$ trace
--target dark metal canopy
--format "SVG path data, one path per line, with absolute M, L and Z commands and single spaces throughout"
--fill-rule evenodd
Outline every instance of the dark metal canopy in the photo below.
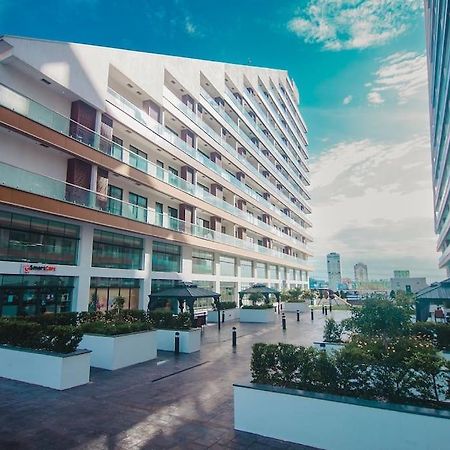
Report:
M 432 303 L 437 303 L 439 304 L 445 301 L 450 301 L 450 278 L 439 282 L 433 283 L 428 287 L 421 290 L 416 293 L 416 320 L 421 321 L 426 321 L 429 316 L 429 308 Z
M 180 281 L 174 286 L 157 293 L 151 294 L 149 296 L 149 301 L 148 310 L 150 307 L 152 300 L 161 299 L 177 299 L 182 313 L 184 308 L 183 304 L 185 300 L 191 316 L 192 323 L 194 323 L 194 301 L 200 298 L 207 298 L 212 297 L 219 306 L 218 313 L 220 316 L 220 302 L 219 304 L 220 294 L 214 291 L 200 287 L 193 283 Z M 220 320 L 219 322 L 219 329 L 220 327 Z

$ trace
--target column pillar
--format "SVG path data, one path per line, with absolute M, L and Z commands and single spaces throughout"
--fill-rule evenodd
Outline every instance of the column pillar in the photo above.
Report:
M 237 202 L 237 208 L 245 212 L 247 211 L 247 205 L 246 201 L 242 199 L 238 199 Z
M 192 184 L 195 184 L 195 180 L 196 170 L 190 166 L 185 165 L 181 167 L 180 174 L 183 179 Z
M 222 155 L 217 152 L 212 152 L 210 155 L 210 159 L 217 165 L 221 167 L 222 167 Z
M 244 182 L 245 182 L 245 173 L 238 171 L 240 172 L 236 172 L 236 177 L 239 181 Z
M 269 225 L 272 225 L 272 216 L 271 216 L 268 214 L 263 214 L 262 217 L 263 222 Z
M 79 268 L 79 274 L 76 292 L 74 292 L 74 303 L 72 306 L 72 311 L 87 311 L 90 300 L 90 287 L 93 241 L 94 227 L 90 224 L 82 224 L 80 231 L 79 252 L 78 256 Z
M 272 248 L 272 239 L 265 237 L 263 237 L 263 246 L 270 249 Z
M 152 239 L 147 237 L 144 240 L 144 249 L 143 262 L 144 278 L 141 284 L 140 289 L 140 294 L 139 303 L 140 309 L 146 311 L 148 306 L 149 299 L 148 296 L 151 292 L 152 265 Z
M 210 189 L 211 194 L 217 197 L 222 198 L 223 196 L 223 187 L 220 185 L 216 183 L 212 183 Z
M 195 223 L 195 208 L 193 205 L 185 204 L 180 204 L 179 207 L 179 219 L 187 223 Z
M 221 228 L 222 220 L 220 217 L 216 216 L 211 216 L 210 219 L 210 228 L 214 231 L 221 232 Z
M 237 230 L 237 235 L 238 239 L 246 240 L 246 228 L 240 227 L 238 227 Z

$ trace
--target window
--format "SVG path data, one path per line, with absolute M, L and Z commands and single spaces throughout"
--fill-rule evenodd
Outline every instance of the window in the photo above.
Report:
M 112 214 L 118 215 L 122 215 L 122 200 L 123 192 L 121 188 L 116 187 L 112 185 L 108 185 L 108 211 Z
M 179 225 L 178 214 L 178 209 L 172 207 L 168 207 L 169 223 L 169 228 L 173 230 L 179 230 L 180 224 Z
M 197 186 L 206 192 L 209 192 L 209 188 L 206 186 L 200 183 L 197 183 Z
M 192 272 L 200 274 L 214 274 L 214 253 L 193 249 L 192 254 Z
M 169 169 L 169 172 L 176 176 L 178 176 L 179 173 L 178 170 L 170 166 L 169 165 L 168 171 Z
M 224 256 L 220 256 L 220 275 L 231 276 L 235 276 L 235 258 L 231 257 Z
M 195 301 L 194 306 L 194 310 L 203 309 L 212 309 L 213 299 L 213 298 L 209 297 L 211 298 L 200 298 Z M 211 281 L 197 280 L 193 280 L 193 283 L 197 285 L 199 287 L 215 292 L 215 282 Z
M 162 161 L 158 160 L 157 160 L 156 164 L 157 166 L 156 170 L 156 174 L 159 179 L 164 179 L 164 164 Z
M 0 211 L 0 260 L 11 261 L 36 262 L 55 264 L 72 265 L 77 264 L 77 258 L 79 238 L 79 227 L 77 226 L 56 221 L 37 218 L 20 214 L 5 212 Z
M 176 313 L 178 312 L 178 303 L 176 299 L 156 299 L 158 300 L 153 300 L 148 305 L 150 310 L 158 309 L 159 308 L 163 308 L 169 311 Z M 154 294 L 173 287 L 179 282 L 179 280 L 157 279 L 151 279 L 151 293 Z
M 130 192 L 129 195 L 129 203 L 135 206 L 131 206 L 131 217 L 143 222 L 147 222 L 147 198 Z
M 130 165 L 142 171 L 147 172 L 148 172 L 148 168 L 147 155 L 146 153 L 131 145 L 130 146 L 129 161 Z
M 90 294 L 88 310 L 91 311 L 105 311 L 110 309 L 114 304 L 116 297 L 124 297 L 124 309 L 139 309 L 139 290 L 140 281 L 139 279 L 117 278 L 107 278 L 93 277 L 91 279 Z
M 123 140 L 113 135 L 112 139 L 113 143 L 111 151 L 111 155 L 115 158 L 122 160 L 123 158 Z
M 257 278 L 266 278 L 267 276 L 266 264 L 264 263 L 258 263 L 260 262 L 256 263 L 256 274 Z
M 156 202 L 155 205 L 155 225 L 163 227 L 163 204 L 158 202 Z
M 152 264 L 152 271 L 169 272 L 181 272 L 181 246 L 176 245 L 157 241 L 153 241 Z
M 269 265 L 269 278 L 274 279 L 278 279 L 278 267 L 275 265 Z
M 242 260 L 240 261 L 241 273 L 241 277 L 248 278 L 253 278 L 253 268 L 252 261 Z
M 197 224 L 201 227 L 208 229 L 210 228 L 210 221 L 200 218 L 197 219 Z
M 92 262 L 92 267 L 101 267 L 127 269 L 142 269 L 143 239 L 130 236 L 96 229 L 94 232 Z

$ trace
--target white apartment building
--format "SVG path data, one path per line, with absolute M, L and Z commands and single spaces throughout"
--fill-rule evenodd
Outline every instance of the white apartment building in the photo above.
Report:
M 339 286 L 342 282 L 341 269 L 340 256 L 337 252 L 332 252 L 327 255 L 327 269 L 328 275 L 329 289 L 335 291 L 339 289 Z
M 221 293 L 223 300 L 237 300 L 239 291 L 258 281 L 280 289 L 308 285 L 311 234 L 307 129 L 298 108 L 299 93 L 286 71 L 198 60 L 85 45 L 4 36 L 0 38 L 0 315 L 33 314 L 46 311 L 108 309 L 116 296 L 124 296 L 126 308 L 146 308 L 149 294 L 173 285 L 177 280 L 192 281 Z

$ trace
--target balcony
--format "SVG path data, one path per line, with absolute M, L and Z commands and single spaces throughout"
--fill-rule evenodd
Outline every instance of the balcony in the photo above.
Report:
M 0 185 L 86 208 L 140 222 L 215 242 L 246 249 L 251 251 L 284 259 L 288 259 L 291 263 L 304 264 L 304 260 L 256 245 L 248 241 L 238 239 L 226 234 L 217 232 L 210 229 L 176 219 L 166 214 L 159 214 L 152 210 L 145 208 L 96 192 L 59 180 L 33 173 L 5 163 L 0 163 Z
M 93 131 L 5 87 L 0 86 L 0 104 L 52 129 L 61 133 L 79 140 L 94 149 L 108 155 L 180 190 L 201 199 L 209 204 L 226 211 L 282 238 L 295 247 L 307 252 L 306 246 L 298 240 L 287 236 L 279 230 L 259 220 L 228 203 L 206 192 L 197 186 L 190 183 L 121 146 L 105 138 Z M 161 133 L 176 146 L 183 149 L 187 153 L 196 157 L 205 165 L 215 170 L 218 166 L 206 157 L 166 130 L 159 124 L 150 120 L 148 116 L 131 104 L 127 104 L 123 98 L 123 108 L 144 123 L 148 124 Z M 229 180 L 236 180 L 236 183 L 242 184 L 227 172 L 224 171 Z M 309 236 L 305 233 L 305 238 Z

